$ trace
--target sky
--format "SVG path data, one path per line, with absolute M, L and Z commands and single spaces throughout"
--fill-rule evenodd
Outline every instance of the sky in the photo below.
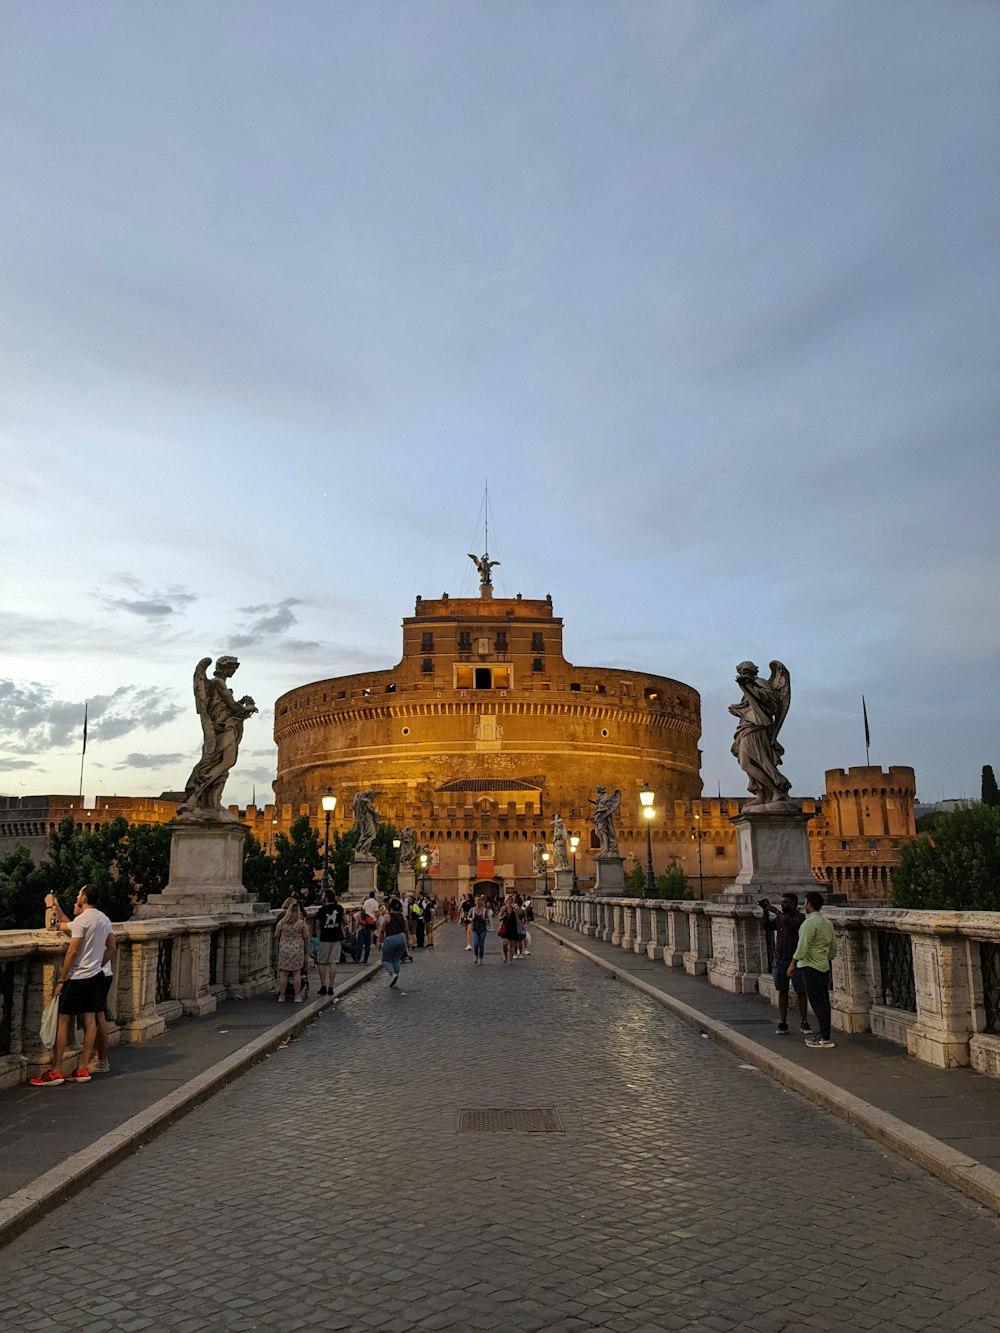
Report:
M 497 595 L 553 596 L 571 663 L 656 671 L 701 692 L 705 794 L 745 790 L 730 748 L 737 662 L 783 660 L 792 675 L 792 704 L 782 735 L 794 795 L 821 794 L 824 770 L 865 762 L 861 696 L 868 700 L 872 763 L 913 765 L 921 800 L 978 793 L 982 764 L 1000 765 L 997 694 L 1000 282 L 1000 7 L 988 0 L 296 0 L 155 0 L 28 5 L 0 0 L 0 794 L 77 792 L 84 701 L 90 701 L 84 794 L 149 795 L 182 787 L 201 746 L 190 677 L 201 656 L 240 655 L 235 687 L 258 701 L 225 800 L 267 799 L 274 774 L 273 700 L 296 684 L 396 663 L 415 598 L 475 593 L 474 548 L 488 478 Z

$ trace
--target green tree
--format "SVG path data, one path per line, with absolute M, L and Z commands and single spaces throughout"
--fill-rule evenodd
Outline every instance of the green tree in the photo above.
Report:
M 41 928 L 44 914 L 43 903 L 44 891 L 38 886 L 37 869 L 28 850 L 23 844 L 18 844 L 14 851 L 0 861 L 0 930 Z
M 271 906 L 280 906 L 288 896 L 296 896 L 303 905 L 311 904 L 317 896 L 316 872 L 322 867 L 321 837 L 312 827 L 308 816 L 302 815 L 292 823 L 288 834 L 278 833 L 274 840 L 273 876 L 270 899 Z
M 981 798 L 984 805 L 993 808 L 1000 808 L 1000 791 L 991 765 L 984 765 L 982 769 L 981 788 Z
M 84 884 L 90 884 L 97 893 L 99 906 L 114 922 L 131 918 L 136 904 L 144 901 L 149 893 L 162 891 L 169 877 L 170 829 L 164 825 L 129 824 L 123 816 L 118 817 L 90 831 L 76 825 L 70 816 L 65 818 L 51 835 L 48 858 L 35 869 L 33 883 L 40 897 L 49 892 L 54 893 L 67 915 L 71 915 L 77 891 Z
M 661 873 L 656 879 L 657 892 L 661 898 L 671 900 L 692 900 L 694 895 L 682 866 L 676 859 L 672 859 L 665 872 Z
M 631 865 L 624 875 L 623 896 L 630 897 L 641 897 L 644 892 L 646 881 L 646 870 L 636 855 L 633 854 Z
M 1000 910 L 1000 809 L 981 804 L 942 815 L 932 832 L 902 845 L 899 865 L 893 875 L 892 900 L 894 906 L 930 910 Z
M 246 837 L 244 845 L 243 883 L 247 891 L 264 902 L 272 903 L 274 896 L 274 874 L 275 868 L 273 860 L 253 833 L 249 832 Z

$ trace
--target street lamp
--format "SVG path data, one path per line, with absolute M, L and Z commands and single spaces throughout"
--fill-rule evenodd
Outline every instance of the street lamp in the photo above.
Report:
M 699 899 L 704 899 L 703 873 L 702 848 L 702 839 L 705 833 L 701 828 L 700 823 L 701 817 L 700 813 L 694 813 L 694 819 L 698 822 L 691 829 L 691 835 L 693 840 L 697 840 L 699 884 Z
M 325 813 L 325 834 L 322 885 L 322 891 L 327 891 L 329 884 L 329 844 L 331 816 L 336 806 L 337 798 L 332 793 L 331 789 L 327 788 L 326 794 L 321 798 L 322 807 Z
M 419 858 L 421 870 L 421 891 L 423 896 L 426 896 L 427 873 L 429 860 L 427 852 L 421 852 Z
M 577 850 L 579 845 L 580 839 L 579 835 L 570 835 L 570 845 L 573 857 L 573 870 L 572 891 L 573 895 L 578 893 L 577 876 Z
M 639 794 L 641 809 L 646 822 L 647 860 L 645 892 L 644 897 L 651 900 L 657 896 L 654 876 L 651 843 L 651 821 L 655 817 L 654 800 L 654 792 L 646 782 Z
M 550 852 L 546 850 L 541 853 L 543 881 L 543 898 L 547 897 L 547 868 L 550 857 Z
M 400 851 L 402 843 L 400 838 L 393 838 L 392 845 L 396 854 L 396 859 L 394 871 L 393 892 L 398 896 L 398 873 L 400 866 Z

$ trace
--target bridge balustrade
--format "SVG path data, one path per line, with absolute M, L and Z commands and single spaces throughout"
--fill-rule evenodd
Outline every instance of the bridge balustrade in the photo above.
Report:
M 901 1045 L 913 1056 L 940 1067 L 972 1066 L 981 1072 L 1000 1078 L 1000 913 L 915 911 L 875 906 L 825 907 L 838 936 L 838 953 L 833 964 L 833 1026 L 844 1032 L 870 1032 Z M 756 992 L 778 1004 L 770 973 L 772 942 L 761 912 L 753 906 L 719 899 L 703 902 L 556 895 L 553 914 L 554 922 L 694 975 L 706 975 L 708 983 L 734 992 Z

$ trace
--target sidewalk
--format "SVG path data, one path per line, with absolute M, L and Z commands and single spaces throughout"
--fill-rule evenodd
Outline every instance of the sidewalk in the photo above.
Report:
M 898 1045 L 867 1034 L 850 1035 L 834 1030 L 835 1050 L 807 1049 L 798 1032 L 798 1016 L 792 996 L 789 1034 L 777 1036 L 778 1010 L 760 995 L 734 994 L 712 986 L 704 976 L 697 977 L 559 925 L 536 921 L 535 927 L 655 997 L 705 1035 L 781 1081 L 995 1210 L 1000 1211 L 1000 1081 L 964 1068 L 944 1070 L 920 1062 Z
M 4 1152 L 0 1156 L 0 1243 L 111 1164 L 146 1141 L 244 1071 L 286 1045 L 309 1021 L 330 1021 L 332 1004 L 377 973 L 379 964 L 339 966 L 334 997 L 316 997 L 302 1004 L 279 1005 L 273 995 L 222 1002 L 213 1014 L 176 1020 L 163 1035 L 147 1043 L 113 1045 L 109 1051 L 110 1075 L 94 1075 L 90 1084 L 37 1088 L 26 1084 L 0 1091 L 0 1122 Z M 319 975 L 312 971 L 314 997 Z

